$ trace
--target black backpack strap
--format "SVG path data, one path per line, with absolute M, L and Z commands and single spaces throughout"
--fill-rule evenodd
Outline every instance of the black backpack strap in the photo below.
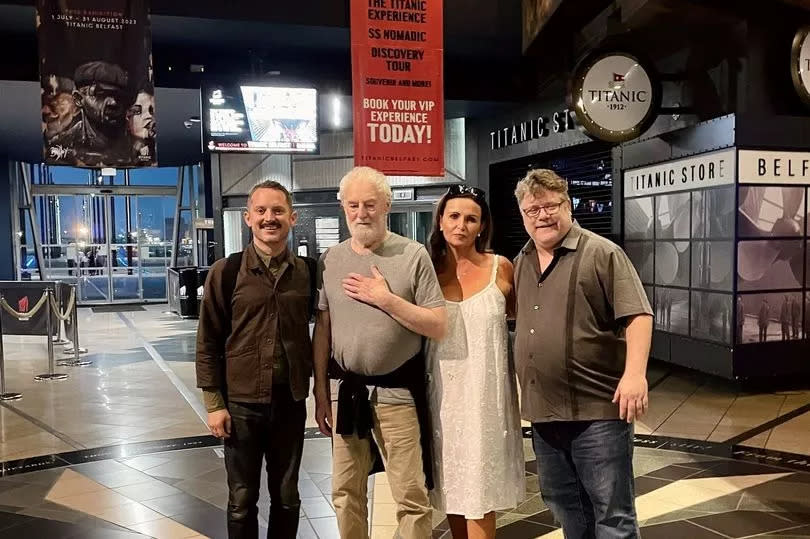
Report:
M 232 301 L 238 275 L 242 260 L 243 252 L 232 253 L 227 257 L 223 271 L 222 282 L 222 289 L 227 323 L 230 327 L 232 320 Z M 231 333 L 229 329 L 228 335 Z
M 225 352 L 225 348 L 226 342 L 232 331 L 232 301 L 238 275 L 242 260 L 243 252 L 238 252 L 232 254 L 227 257 L 223 270 L 221 285 L 224 310 L 224 323 L 225 331 L 222 340 L 221 347 L 222 355 L 220 367 L 221 369 L 221 384 L 220 391 L 227 404 L 228 397 Z
M 309 274 L 310 291 L 309 306 L 309 310 L 310 318 L 314 317 L 318 301 L 318 289 L 317 268 L 318 264 L 317 260 L 311 257 L 302 256 L 300 257 L 306 263 Z

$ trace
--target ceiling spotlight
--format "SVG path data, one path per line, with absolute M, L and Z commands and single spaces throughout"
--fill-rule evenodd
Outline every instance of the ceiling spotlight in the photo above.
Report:
M 192 127 L 193 125 L 191 121 L 187 120 L 183 122 L 184 127 L 187 129 L 193 128 Z

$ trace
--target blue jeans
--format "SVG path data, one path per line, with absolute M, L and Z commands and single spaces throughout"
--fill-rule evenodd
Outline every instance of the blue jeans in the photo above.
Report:
M 620 539 L 640 537 L 635 508 L 634 478 L 632 465 L 633 447 L 633 426 L 623 421 L 600 421 L 546 422 L 533 424 L 533 443 L 537 460 L 540 488 L 543 500 L 562 527 L 566 539 Z

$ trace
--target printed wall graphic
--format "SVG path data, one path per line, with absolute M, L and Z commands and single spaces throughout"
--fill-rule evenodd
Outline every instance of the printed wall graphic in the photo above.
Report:
M 805 288 L 810 288 L 810 240 L 804 244 L 804 255 L 805 259 L 804 264 L 804 284 Z
M 691 311 L 691 336 L 697 338 L 716 341 L 731 345 L 732 303 L 732 295 L 703 292 L 692 292 Z
M 443 1 L 437 0 L 351 0 L 351 31 L 355 164 L 371 166 L 391 175 L 418 176 L 444 176 L 443 31 Z
M 688 287 L 690 276 L 690 243 L 687 241 L 657 241 L 655 244 L 655 284 L 659 285 L 670 286 Z
M 656 239 L 690 239 L 690 193 L 686 193 L 678 193 L 656 197 L 656 214 L 655 235 Z
M 740 186 L 739 191 L 738 226 L 738 236 L 744 238 L 791 237 L 804 235 L 805 203 L 805 195 L 806 191 L 805 187 L 747 186 Z
M 653 197 L 644 197 L 626 200 L 624 205 L 625 223 L 625 238 L 629 240 L 634 239 L 653 239 L 654 226 L 653 213 Z
M 689 331 L 689 318 L 690 314 L 689 303 L 690 295 L 689 290 L 681 289 L 659 287 L 655 287 L 655 328 L 664 331 L 684 335 L 688 335 Z
M 625 243 L 624 250 L 633 264 L 643 284 L 644 283 L 654 283 L 653 265 L 654 253 L 654 243 L 651 241 L 630 241 Z
M 731 291 L 733 282 L 733 251 L 734 247 L 732 241 L 697 241 L 692 243 L 692 272 L 691 287 L 716 290 Z
M 647 292 L 653 296 L 656 330 L 726 345 L 810 339 L 810 326 L 806 312 L 810 312 L 810 245 L 808 226 L 810 188 L 791 182 L 778 182 L 774 185 L 763 182 L 738 185 L 725 185 L 627 198 L 624 202 L 624 248 L 641 278 Z M 788 170 L 784 156 L 770 156 L 767 167 L 780 174 Z M 722 152 L 714 152 L 714 159 L 730 157 Z M 643 174 L 656 174 L 656 167 L 648 167 Z M 792 154 L 794 173 L 801 168 Z M 669 173 L 661 169 L 662 178 Z
M 151 46 L 151 34 L 147 0 L 37 0 L 37 26 L 39 45 L 42 104 L 43 158 L 47 164 L 86 167 L 136 167 L 156 165 L 155 144 L 155 110 Z
M 738 279 L 738 290 L 742 291 L 757 290 L 777 290 L 801 288 L 804 281 L 804 240 L 758 240 L 756 241 L 742 241 L 738 243 L 737 267 Z
M 692 238 L 730 239 L 734 237 L 735 194 L 734 186 L 727 187 L 692 191 Z
M 740 344 L 758 342 L 795 340 L 803 338 L 802 309 L 802 292 L 773 293 L 745 294 L 737 296 L 736 307 L 737 313 L 736 342 Z
M 810 313 L 810 292 L 805 292 L 805 298 L 804 303 L 805 307 L 804 312 L 805 313 L 804 318 L 804 337 L 810 337 L 810 316 L 807 314 Z

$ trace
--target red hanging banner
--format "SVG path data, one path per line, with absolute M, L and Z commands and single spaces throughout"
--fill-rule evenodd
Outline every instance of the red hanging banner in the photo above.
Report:
M 443 37 L 443 0 L 351 0 L 351 27 L 355 164 L 373 167 L 389 175 L 416 176 L 444 176 Z

